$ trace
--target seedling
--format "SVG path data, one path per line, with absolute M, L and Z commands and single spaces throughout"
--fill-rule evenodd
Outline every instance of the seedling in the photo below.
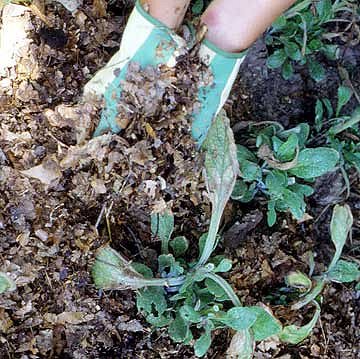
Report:
M 228 120 L 222 112 L 213 123 L 203 147 L 205 154 L 205 176 L 212 205 L 212 214 L 208 233 L 203 234 L 199 240 L 199 258 L 189 262 L 186 256 L 189 241 L 184 237 L 173 237 L 174 219 L 171 213 L 153 214 L 151 220 L 152 234 L 162 242 L 162 252 L 158 258 L 158 272 L 155 277 L 150 269 L 143 264 L 131 263 L 108 246 L 100 249 L 93 267 L 93 277 L 97 287 L 105 289 L 121 289 L 128 288 L 137 290 L 137 308 L 154 328 L 167 327 L 169 336 L 177 343 L 193 344 L 196 355 L 200 357 L 206 353 L 211 345 L 213 331 L 222 328 L 231 328 L 247 338 L 249 345 L 243 350 L 247 352 L 254 347 L 254 343 L 281 332 L 281 325 L 273 316 L 269 310 L 259 306 L 243 307 L 235 292 L 225 279 L 219 274 L 228 272 L 231 268 L 231 261 L 221 256 L 212 256 L 219 239 L 218 232 L 223 211 L 234 187 L 239 170 L 236 154 L 236 148 Z
M 309 196 L 314 193 L 311 184 L 314 179 L 334 169 L 340 156 L 336 150 L 323 147 L 313 148 L 305 148 L 305 144 L 309 136 L 310 129 L 308 124 L 302 123 L 291 129 L 285 131 L 281 125 L 275 123 L 262 129 L 256 128 L 253 132 L 256 138 L 257 152 L 249 149 L 241 145 L 237 145 L 237 156 L 240 168 L 240 175 L 231 197 L 245 203 L 251 201 L 258 193 L 266 197 L 268 209 L 267 216 L 268 225 L 273 227 L 277 218 L 277 212 L 290 212 L 298 221 L 304 216 L 306 209 L 305 197 Z
M 316 60 L 316 55 L 320 52 L 332 60 L 338 59 L 338 46 L 331 43 L 331 39 L 337 34 L 328 33 L 326 25 L 334 21 L 338 21 L 337 17 L 340 12 L 346 12 L 353 14 L 358 6 L 356 0 L 351 0 L 341 1 L 321 0 L 317 1 L 307 0 L 300 0 L 274 23 L 268 32 L 265 39 L 266 43 L 271 50 L 271 54 L 267 60 L 268 67 L 273 69 L 278 68 L 282 68 L 282 74 L 285 79 L 290 79 L 294 73 L 293 64 L 296 63 L 303 65 L 307 64 L 309 69 L 310 75 L 315 81 L 322 81 L 325 77 L 325 70 L 321 64 Z M 347 22 L 351 23 L 351 20 L 341 19 L 342 22 Z
M 332 260 L 326 272 L 311 279 L 310 276 L 300 272 L 292 272 L 286 277 L 287 286 L 299 289 L 302 293 L 299 300 L 292 307 L 293 310 L 298 310 L 306 306 L 311 303 L 316 306 L 316 311 L 312 320 L 306 325 L 300 328 L 293 325 L 285 327 L 279 336 L 282 341 L 293 344 L 297 344 L 307 337 L 311 332 L 317 321 L 320 315 L 321 294 L 325 286 L 332 282 L 343 283 L 347 283 L 360 280 L 360 270 L 358 264 L 340 259 L 346 240 L 351 230 L 353 222 L 352 214 L 349 205 L 341 206 L 337 204 L 334 208 L 330 226 L 331 239 L 336 249 Z
M 360 174 L 360 144 L 359 146 L 360 132 L 359 124 L 360 120 L 360 106 L 350 116 L 342 114 L 342 109 L 350 100 L 353 95 L 353 91 L 349 88 L 341 85 L 338 89 L 338 98 L 335 110 L 328 99 L 317 100 L 315 111 L 316 115 L 315 122 L 315 128 L 318 134 L 312 141 L 324 138 L 328 146 L 338 151 L 340 158 L 339 165 L 347 187 L 348 196 L 350 192 L 350 182 L 348 176 L 349 169 L 355 168 Z
M 12 291 L 16 289 L 16 285 L 15 283 L 6 273 L 0 272 L 0 294 L 10 291 Z

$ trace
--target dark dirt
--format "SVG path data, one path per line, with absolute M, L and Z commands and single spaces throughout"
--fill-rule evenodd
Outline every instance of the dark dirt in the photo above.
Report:
M 16 281 L 18 290 L 0 296 L 0 358 L 59 358 L 80 359 L 133 358 L 194 358 L 192 349 L 174 344 L 162 331 L 152 332 L 136 309 L 132 291 L 102 293 L 95 290 L 89 273 L 96 249 L 111 239 L 111 245 L 130 258 L 151 262 L 159 244 L 152 241 L 149 232 L 149 208 L 165 206 L 160 197 L 173 202 L 177 234 L 184 234 L 194 239 L 207 228 L 209 209 L 194 150 L 186 131 L 188 125 L 182 117 L 175 120 L 179 128 L 171 122 L 134 123 L 123 136 L 110 135 L 88 141 L 98 116 L 97 104 L 77 105 L 84 84 L 116 51 L 127 16 L 132 6 L 131 1 L 114 1 L 109 6 L 106 18 L 97 17 L 92 3 L 85 3 L 75 18 L 58 3 L 47 4 L 46 13 L 60 36 L 42 30 L 45 26 L 33 16 L 32 44 L 29 59 L 23 63 L 21 76 L 14 81 L 14 93 L 1 96 L 0 136 L 0 271 L 9 273 Z M 283 323 L 307 322 L 312 312 L 293 313 L 282 301 L 283 278 L 292 269 L 307 271 L 306 254 L 311 249 L 316 254 L 317 272 L 328 264 L 333 250 L 328 235 L 329 209 L 322 211 L 338 197 L 337 179 L 331 176 L 320 185 L 319 197 L 311 200 L 310 214 L 315 214 L 315 220 L 298 225 L 284 214 L 276 228 L 268 229 L 262 218 L 266 208 L 261 201 L 245 206 L 230 202 L 224 217 L 224 231 L 227 241 L 217 249 L 234 261 L 234 268 L 228 278 L 245 304 L 268 303 Z M 334 98 L 340 80 L 336 63 L 326 63 L 329 72 L 327 80 L 319 84 L 312 83 L 306 72 L 300 72 L 291 82 L 283 81 L 279 72 L 267 70 L 265 66 L 266 49 L 260 39 L 249 54 L 226 108 L 234 124 L 240 121 L 279 121 L 287 126 L 302 121 L 312 121 L 316 97 Z M 312 335 L 298 346 L 285 346 L 272 339 L 257 345 L 255 358 L 358 358 L 360 296 L 351 285 L 332 285 L 325 289 L 321 318 Z M 352 240 L 344 254 L 353 258 L 359 256 L 359 234 L 360 188 L 355 180 L 350 200 L 355 220 Z M 341 64 L 348 69 L 353 86 L 360 91 L 360 45 L 345 50 Z M 231 337 L 230 332 L 217 332 L 207 358 L 223 358 Z M 38 180 L 20 173 L 40 165 L 42 170 Z M 158 138 L 163 143 L 155 150 L 153 146 Z M 109 220 L 112 236 L 108 233 L 105 217 Z M 103 209 L 104 215 L 96 229 L 96 224 Z M 163 177 L 168 186 L 164 189 L 162 180 L 158 176 Z M 245 224 L 239 227 L 237 221 Z

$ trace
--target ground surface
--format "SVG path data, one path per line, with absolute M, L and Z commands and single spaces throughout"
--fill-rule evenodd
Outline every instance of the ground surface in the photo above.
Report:
M 75 18 L 57 2 L 46 7 L 46 15 L 59 31 L 55 33 L 49 31 L 37 17 L 32 17 L 30 58 L 19 67 L 13 83 L 13 93 L 2 94 L 0 104 L 0 271 L 11 273 L 19 288 L 14 292 L 0 296 L 0 358 L 194 358 L 191 348 L 174 345 L 162 332 L 152 332 L 136 309 L 132 291 L 101 293 L 95 290 L 89 273 L 96 249 L 109 240 L 106 222 L 100 215 L 103 208 L 109 209 L 112 245 L 129 257 L 151 264 L 159 245 L 151 241 L 149 233 L 149 207 L 165 205 L 159 198 L 172 202 L 177 225 L 176 232 L 195 238 L 205 230 L 209 216 L 209 207 L 194 150 L 186 130 L 186 124 L 180 115 L 172 122 L 152 122 L 147 126 L 133 126 L 123 137 L 109 136 L 89 143 L 90 134 L 96 124 L 98 112 L 95 105 L 73 107 L 55 106 L 77 104 L 84 84 L 98 68 L 105 64 L 118 45 L 126 18 L 131 8 L 131 1 L 110 4 L 105 17 L 91 4 L 85 3 Z M 245 206 L 230 202 L 224 221 L 226 241 L 218 248 L 234 261 L 234 268 L 228 278 L 245 304 L 268 303 L 283 322 L 310 319 L 311 313 L 304 312 L 296 317 L 277 299 L 286 273 L 294 269 L 306 270 L 305 253 L 312 249 L 316 254 L 317 270 L 326 267 L 332 252 L 328 234 L 329 210 L 323 212 L 325 205 L 341 199 L 342 182 L 334 175 L 320 183 L 318 194 L 310 202 L 310 214 L 319 220 L 298 225 L 288 216 L 283 216 L 276 227 L 268 229 L 264 220 L 265 205 L 260 201 Z M 318 96 L 333 98 L 340 81 L 336 69 L 339 64 L 348 68 L 353 86 L 360 91 L 360 52 L 360 46 L 344 46 L 343 58 L 337 63 L 325 63 L 328 70 L 328 79 L 316 85 L 302 69 L 291 82 L 283 80 L 278 72 L 265 69 L 266 50 L 261 39 L 250 52 L 226 108 L 236 130 L 242 121 L 280 121 L 286 126 L 302 121 L 313 121 L 314 104 Z M 311 337 L 297 346 L 285 346 L 272 340 L 259 344 L 256 350 L 255 358 L 358 358 L 360 294 L 350 285 L 333 285 L 325 290 L 321 319 Z M 359 257 L 359 183 L 355 177 L 350 201 L 355 219 L 352 244 L 346 248 L 345 255 Z M 220 332 L 216 337 L 207 358 L 223 358 L 231 337 L 230 333 Z M 232 226 L 238 221 L 246 222 L 245 214 L 250 214 L 259 221 L 255 229 L 239 232 Z M 38 180 L 20 173 L 42 163 L 41 172 L 33 174 Z M 149 147 L 157 138 L 168 145 L 159 145 L 155 151 Z M 167 190 L 162 189 L 160 176 L 168 183 Z M 339 192 L 334 184 L 340 181 Z M 357 104 L 352 101 L 349 110 Z

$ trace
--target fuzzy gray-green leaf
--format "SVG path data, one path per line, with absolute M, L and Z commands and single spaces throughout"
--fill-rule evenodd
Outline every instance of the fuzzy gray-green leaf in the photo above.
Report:
M 331 221 L 330 226 L 331 239 L 335 246 L 336 250 L 334 256 L 330 265 L 329 264 L 328 272 L 332 271 L 339 259 L 348 236 L 353 224 L 353 218 L 350 207 L 347 205 L 336 205 L 334 208 Z
M 339 260 L 330 272 L 327 273 L 327 278 L 332 281 L 335 282 L 342 283 L 346 283 L 359 280 L 360 278 L 360 272 L 358 263 L 341 260 Z
M 339 159 L 339 155 L 336 150 L 324 147 L 320 147 L 316 148 L 310 149 L 305 149 L 299 152 L 298 161 L 297 165 L 293 168 L 289 170 L 290 173 L 300 178 L 308 179 L 318 177 L 334 169 Z

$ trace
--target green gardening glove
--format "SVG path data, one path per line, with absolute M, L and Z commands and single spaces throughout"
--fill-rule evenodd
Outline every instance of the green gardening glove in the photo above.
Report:
M 176 59 L 180 54 L 182 49 L 185 49 L 185 41 L 177 35 L 170 29 L 147 13 L 138 0 L 133 11 L 130 16 L 122 37 L 121 45 L 119 51 L 115 54 L 104 68 L 97 72 L 95 76 L 86 84 L 84 91 L 85 96 L 91 94 L 99 96 L 104 96 L 105 106 L 101 116 L 100 122 L 93 136 L 98 136 L 106 132 L 111 131 L 116 134 L 123 129 L 121 122 L 117 118 L 118 112 L 117 107 L 122 91 L 121 82 L 126 79 L 127 70 L 130 62 L 138 63 L 143 68 L 150 66 L 157 66 L 163 64 L 172 67 L 176 65 Z
M 221 110 L 229 96 L 231 89 L 239 71 L 240 66 L 246 55 L 246 51 L 239 53 L 232 53 L 226 52 L 218 48 L 208 40 L 204 40 L 199 51 L 200 59 L 210 68 L 213 80 L 209 83 L 204 83 L 200 85 L 198 96 L 198 100 L 200 103 L 199 109 L 192 114 L 192 135 L 194 139 L 200 147 L 204 140 L 213 120 Z

